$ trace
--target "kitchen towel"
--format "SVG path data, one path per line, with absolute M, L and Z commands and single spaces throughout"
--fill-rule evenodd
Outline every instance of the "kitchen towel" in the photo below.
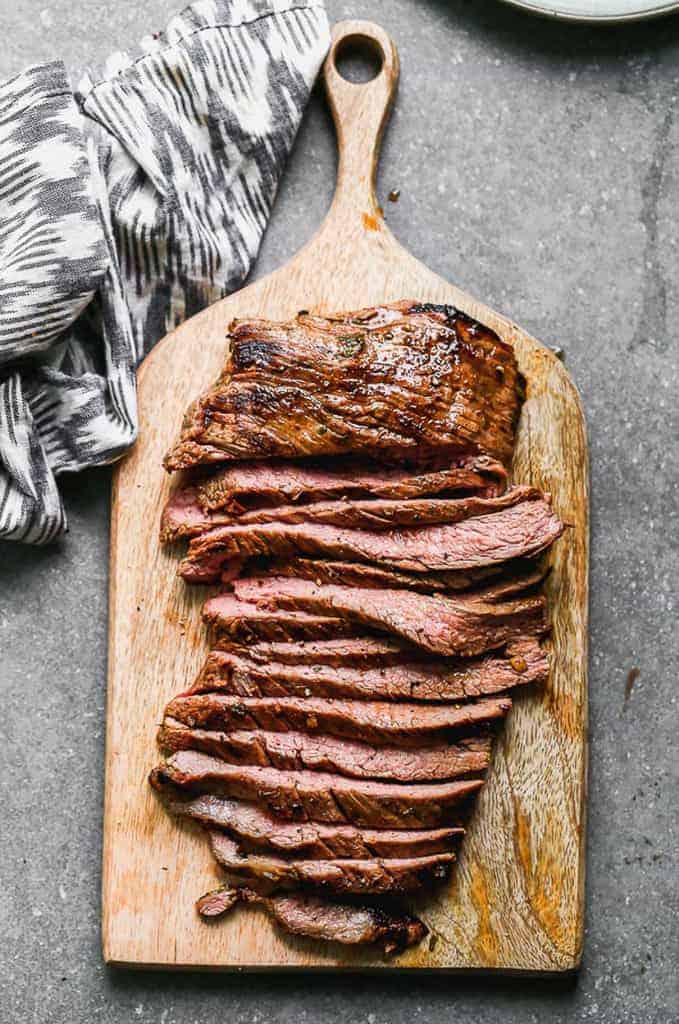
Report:
M 67 528 L 56 480 L 59 474 L 115 461 L 135 440 L 137 428 L 135 375 L 137 365 L 156 341 L 178 322 L 241 285 L 257 254 L 283 167 L 330 39 L 322 0 L 199 0 L 171 21 L 165 31 L 145 40 L 137 56 L 114 55 L 100 75 L 87 74 L 75 93 L 62 62 L 32 67 L 0 86 L 0 536 L 35 544 L 50 542 Z

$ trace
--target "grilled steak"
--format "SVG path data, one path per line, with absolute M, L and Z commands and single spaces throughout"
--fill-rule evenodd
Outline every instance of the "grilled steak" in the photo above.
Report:
M 358 829 L 351 825 L 310 822 L 297 823 L 281 822 L 255 804 L 207 794 L 184 797 L 171 784 L 159 784 L 157 778 L 153 780 L 167 809 L 178 816 L 188 817 L 210 826 L 225 829 L 237 839 L 240 848 L 250 852 L 272 851 L 286 856 L 307 857 L 315 860 L 340 858 L 363 859 L 370 857 L 414 857 L 449 851 L 465 834 L 461 827 L 420 830 Z
M 257 665 L 265 665 L 271 662 L 288 665 L 318 665 L 340 667 L 363 667 L 368 668 L 396 664 L 404 660 L 410 660 L 419 653 L 416 648 L 387 637 L 366 636 L 362 637 L 313 641 L 283 642 L 261 642 L 249 644 L 230 643 L 223 639 L 217 649 Z
M 406 301 L 379 308 L 327 317 L 300 315 L 292 322 L 233 321 L 229 333 L 230 347 L 226 365 L 217 383 L 190 406 L 186 413 L 179 441 L 164 459 L 170 471 L 213 462 L 269 457 L 291 458 L 359 453 L 418 463 L 436 456 L 484 453 L 504 463 L 510 462 L 523 389 L 513 349 L 488 328 L 450 306 L 429 306 Z
M 548 673 L 547 656 L 535 639 L 513 641 L 503 654 L 493 654 L 471 659 L 409 661 L 383 668 L 358 668 L 315 665 L 255 664 L 228 652 L 212 651 L 190 692 L 201 693 L 219 691 L 247 697 L 275 697 L 288 696 L 383 700 L 455 701 L 504 691 L 518 685 L 545 681 Z
M 281 889 L 312 888 L 343 894 L 396 895 L 414 892 L 435 880 L 445 878 L 456 856 L 451 852 L 437 854 L 426 857 L 401 859 L 335 860 L 286 860 L 271 854 L 241 854 L 235 842 L 223 832 L 212 830 L 209 835 L 213 855 L 232 880 L 242 879 L 266 894 Z
M 395 913 L 376 908 L 330 902 L 310 894 L 276 894 L 267 897 L 245 888 L 222 888 L 206 894 L 196 904 L 200 915 L 208 918 L 223 915 L 239 902 L 263 904 L 279 925 L 289 932 L 318 940 L 338 942 L 347 945 L 364 945 L 378 943 L 383 947 L 385 954 L 392 954 L 418 943 L 426 936 L 427 930 L 421 921 L 403 912 Z
M 520 560 L 504 565 L 491 566 L 466 572 L 410 573 L 393 568 L 360 563 L 298 558 L 269 562 L 251 561 L 247 566 L 247 572 L 228 572 L 222 576 L 222 582 L 231 582 L 240 575 L 255 577 L 285 576 L 312 580 L 318 584 L 325 583 L 361 587 L 412 589 L 423 593 L 474 590 L 484 590 L 484 600 L 491 600 L 532 587 L 542 580 L 546 573 L 545 568 L 533 562 Z
M 315 523 L 295 524 L 272 524 L 218 527 L 191 540 L 187 556 L 180 564 L 179 574 L 188 582 L 214 582 L 219 578 L 222 567 L 231 560 L 246 557 L 294 557 L 302 555 L 351 561 L 365 561 L 413 572 L 467 570 L 494 565 L 518 558 L 530 558 L 538 555 L 560 536 L 563 526 L 547 500 L 539 498 L 525 501 L 501 511 L 451 524 L 379 531 L 360 530 Z
M 203 917 L 220 916 L 239 903 L 261 903 L 291 933 L 354 944 L 380 941 L 389 950 L 418 942 L 427 931 L 418 919 L 319 897 L 318 889 L 330 894 L 389 896 L 412 893 L 447 874 L 490 759 L 493 727 L 512 706 L 507 690 L 548 678 L 548 658 L 539 640 L 548 631 L 545 598 L 533 592 L 545 575 L 535 560 L 564 530 L 548 496 L 529 486 L 506 488 L 524 386 L 512 348 L 490 330 L 452 307 L 404 301 L 351 313 L 319 317 L 302 311 L 293 322 L 232 321 L 228 357 L 221 376 L 186 412 L 179 441 L 166 456 L 165 469 L 193 471 L 171 496 L 162 514 L 161 539 L 190 541 L 178 572 L 188 582 L 230 584 L 203 606 L 213 648 L 192 688 L 169 702 L 157 740 L 170 757 L 149 776 L 169 811 L 202 824 L 231 884 L 202 897 L 196 906 Z
M 466 802 L 483 784 L 482 778 L 431 784 L 404 784 L 348 779 L 332 774 L 307 771 L 281 771 L 265 767 L 235 766 L 196 751 L 179 751 L 154 771 L 160 785 L 168 782 L 191 792 L 212 793 L 256 802 L 278 818 L 295 821 L 316 821 L 382 828 L 429 828 L 457 824 Z
M 498 497 L 489 498 L 469 496 L 459 498 L 427 497 L 411 499 L 377 499 L 367 500 L 347 499 L 303 505 L 289 505 L 256 509 L 245 512 L 238 517 L 228 514 L 202 512 L 195 498 L 191 500 L 188 490 L 176 492 L 162 513 L 160 537 L 163 542 L 170 542 L 185 537 L 193 537 L 221 525 L 258 525 L 271 523 L 292 524 L 317 523 L 343 527 L 376 530 L 392 529 L 397 526 L 414 527 L 436 524 L 454 523 L 470 518 L 493 513 L 524 501 L 541 497 L 540 492 L 531 487 L 514 487 Z
M 238 597 L 256 604 L 260 607 L 285 608 L 348 619 L 361 626 L 393 634 L 435 654 L 473 656 L 523 636 L 544 634 L 547 629 L 545 598 L 541 595 L 500 603 L 486 603 L 464 596 L 447 597 L 425 595 L 402 590 L 357 589 L 330 585 L 318 586 L 310 581 L 285 578 L 275 578 L 270 580 L 236 580 L 234 586 Z
M 232 594 L 221 594 L 206 602 L 203 608 L 203 618 L 212 628 L 215 642 L 226 639 L 230 642 L 250 643 L 254 640 L 277 641 L 298 641 L 342 637 L 356 632 L 356 628 L 346 620 L 301 612 L 260 608 L 253 604 L 240 600 Z
M 318 770 L 354 778 L 379 779 L 401 782 L 422 782 L 448 780 L 484 770 L 489 766 L 491 738 L 487 735 L 462 738 L 455 744 L 441 744 L 416 750 L 396 747 L 376 747 L 350 740 L 294 732 L 238 731 L 229 732 L 193 729 L 167 717 L 159 732 L 158 741 L 160 746 L 173 751 L 193 749 L 221 758 L 233 764 L 268 766 L 283 770 Z
M 166 706 L 166 715 L 192 728 L 232 731 L 250 731 L 260 729 L 265 731 L 325 733 L 380 746 L 401 745 L 411 747 L 448 740 L 460 732 L 503 717 L 511 707 L 511 699 L 505 696 L 480 700 L 459 705 L 421 705 L 417 704 L 335 700 L 320 698 L 245 698 L 212 694 L 176 697 Z

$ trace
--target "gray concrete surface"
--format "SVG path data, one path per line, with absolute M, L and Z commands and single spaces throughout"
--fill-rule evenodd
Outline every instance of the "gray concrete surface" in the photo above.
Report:
M 0 757 L 3 826 L 0 836 L 0 1019 L 1 1023 L 107 1024 L 301 1023 L 479 1022 L 596 1021 L 605 1024 L 666 1024 L 679 1020 L 679 939 L 677 877 L 677 595 L 678 369 L 679 257 L 677 226 L 679 125 L 674 106 L 679 82 L 679 19 L 598 31 L 538 21 L 492 2 L 411 0 L 328 0 L 331 17 L 366 16 L 384 24 L 400 44 L 403 84 L 383 154 L 379 191 L 401 188 L 399 204 L 384 203 L 390 224 L 406 244 L 430 266 L 513 317 L 549 344 L 561 345 L 584 398 L 591 439 L 593 490 L 591 753 L 587 943 L 582 975 L 573 983 L 445 978 L 210 977 L 107 970 L 100 961 L 99 893 L 105 664 L 109 474 L 95 471 L 64 482 L 72 530 L 66 541 L 46 551 L 0 546 L 0 673 L 3 685 Z M 162 2 L 104 4 L 96 0 L 16 0 L 1 6 L 0 76 L 16 72 L 27 62 L 62 56 L 75 67 L 162 25 L 173 6 Z M 335 161 L 332 131 L 318 96 L 306 119 L 256 271 L 259 275 L 279 265 L 310 235 L 329 202 Z M 627 703 L 623 696 L 631 668 L 641 671 Z

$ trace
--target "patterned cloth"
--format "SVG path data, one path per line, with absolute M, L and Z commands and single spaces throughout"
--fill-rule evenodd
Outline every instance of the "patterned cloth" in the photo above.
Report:
M 135 441 L 137 426 L 135 368 L 154 343 L 178 322 L 241 285 L 257 253 L 283 167 L 329 41 L 322 0 L 200 0 L 171 21 L 164 33 L 144 41 L 139 57 L 113 56 L 100 76 L 87 75 L 75 95 L 61 62 L 31 68 L 0 86 L 0 536 L 37 544 L 51 541 L 67 528 L 56 480 L 58 474 L 114 461 Z

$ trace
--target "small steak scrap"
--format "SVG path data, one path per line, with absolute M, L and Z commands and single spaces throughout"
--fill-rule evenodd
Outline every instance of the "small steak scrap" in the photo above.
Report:
M 202 917 L 209 918 L 223 915 L 239 903 L 255 903 L 264 905 L 277 923 L 288 932 L 318 940 L 336 942 L 347 945 L 379 944 L 388 956 L 420 942 L 427 934 L 427 928 L 420 920 L 404 912 L 390 912 L 378 907 L 370 907 L 332 902 L 310 894 L 293 893 L 265 896 L 245 887 L 234 888 L 225 887 L 206 894 L 197 901 L 197 910 Z

